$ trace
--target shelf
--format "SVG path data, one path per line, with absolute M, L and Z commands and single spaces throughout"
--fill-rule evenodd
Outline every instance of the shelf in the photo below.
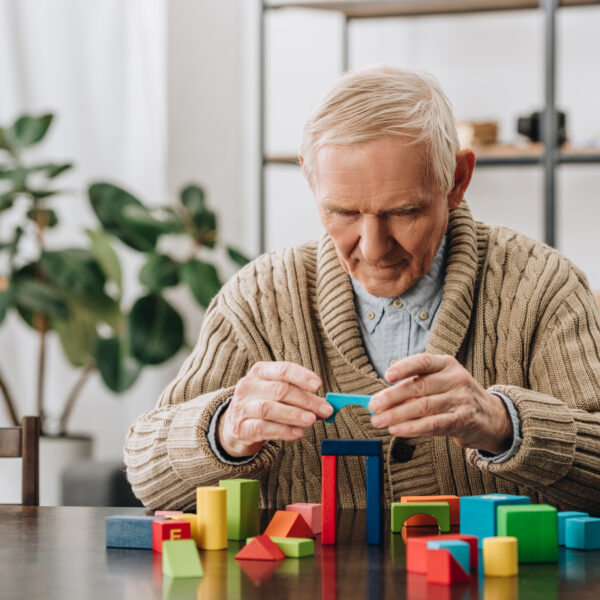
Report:
M 536 9 L 540 7 L 540 0 L 374 0 L 367 2 L 363 0 L 296 1 L 290 0 L 266 1 L 265 9 L 302 8 L 331 11 L 343 14 L 348 18 L 377 18 L 399 16 L 409 17 L 414 16 L 436 15 L 528 9 Z M 559 6 L 582 6 L 600 4 L 600 0 L 560 0 Z

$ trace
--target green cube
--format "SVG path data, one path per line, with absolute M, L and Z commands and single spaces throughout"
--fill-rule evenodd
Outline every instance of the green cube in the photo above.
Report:
M 391 531 L 395 533 L 401 532 L 403 526 L 406 520 L 415 515 L 420 514 L 430 515 L 436 519 L 438 523 L 439 530 L 444 533 L 450 532 L 450 511 L 448 502 L 393 502 L 391 505 Z
M 227 489 L 227 536 L 229 540 L 242 541 L 248 537 L 258 535 L 260 527 L 260 515 L 259 511 L 260 497 L 259 480 L 247 479 L 219 480 L 219 486 Z
M 163 575 L 175 578 L 182 578 L 203 577 L 203 572 L 196 544 L 193 539 L 184 539 L 182 540 L 164 540 L 162 546 L 162 563 Z
M 497 506 L 497 536 L 515 536 L 518 541 L 518 563 L 558 562 L 558 546 L 557 509 L 547 504 L 532 504 L 530 505 Z
M 272 541 L 278 546 L 287 557 L 292 558 L 300 558 L 314 555 L 314 540 L 309 538 L 291 538 L 273 536 L 269 536 Z M 253 538 L 251 537 L 246 540 L 247 544 L 251 542 Z

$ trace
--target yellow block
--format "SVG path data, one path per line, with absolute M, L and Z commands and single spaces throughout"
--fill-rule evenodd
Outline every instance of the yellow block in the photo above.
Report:
M 198 487 L 196 491 L 197 497 L 197 506 L 199 542 L 198 544 L 200 548 L 208 550 L 217 550 L 227 548 L 227 521 L 226 498 L 226 488 L 213 486 L 207 487 Z
M 516 537 L 506 536 L 492 537 L 484 538 L 483 543 L 483 552 L 484 572 L 486 576 L 491 576 L 510 577 L 518 574 L 518 543 Z
M 198 522 L 198 515 L 194 513 L 183 513 L 185 514 L 170 516 L 169 518 L 176 520 L 185 520 L 190 522 L 191 538 L 195 540 L 197 546 L 200 546 L 200 536 Z

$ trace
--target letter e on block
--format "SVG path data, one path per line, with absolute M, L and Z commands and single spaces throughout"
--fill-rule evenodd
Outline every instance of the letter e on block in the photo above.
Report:
M 153 526 L 153 550 L 160 553 L 162 550 L 163 541 L 168 540 L 172 540 L 191 539 L 191 528 L 190 521 L 170 519 L 172 520 L 160 521 L 154 521 Z

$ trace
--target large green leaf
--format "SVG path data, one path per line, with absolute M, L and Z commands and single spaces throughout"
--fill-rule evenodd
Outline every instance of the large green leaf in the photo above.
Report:
M 4 319 L 7 311 L 11 304 L 11 295 L 9 289 L 4 289 L 0 291 L 0 324 Z
M 73 366 L 80 367 L 88 364 L 92 355 L 92 351 L 98 337 L 95 323 L 90 317 L 89 313 L 77 302 L 72 301 L 68 303 L 70 315 L 69 319 L 53 319 L 52 324 L 52 328 L 57 332 L 64 352 L 69 361 Z
M 48 279 L 57 287 L 74 295 L 95 294 L 103 293 L 105 277 L 93 254 L 89 250 L 78 248 L 70 248 L 65 250 L 55 251 L 48 251 L 43 253 L 39 262 L 41 268 Z
M 164 288 L 179 284 L 179 272 L 180 264 L 169 257 L 165 255 L 152 254 L 146 264 L 142 267 L 139 277 L 141 283 L 152 291 L 159 291 Z
M 242 267 L 249 263 L 251 259 L 247 257 L 242 253 L 231 246 L 227 246 L 226 248 L 229 258 L 240 267 Z
M 94 356 L 100 374 L 104 382 L 108 388 L 117 393 L 121 393 L 131 387 L 136 380 L 143 366 L 129 354 L 127 345 L 125 340 L 115 337 L 98 340 L 94 350 Z
M 166 234 L 177 233 L 181 232 L 180 224 L 172 219 L 161 219 L 156 217 L 144 206 L 129 205 L 123 208 L 123 218 L 127 222 L 141 230 L 144 230 L 147 235 L 154 234 L 158 236 Z
M 180 194 L 180 201 L 188 210 L 193 215 L 205 211 L 205 198 L 203 189 L 196 185 L 192 184 L 183 189 Z
M 220 289 L 222 285 L 216 269 L 213 265 L 196 259 L 191 259 L 182 266 L 180 272 L 181 279 L 186 283 L 200 305 L 206 308 L 212 299 Z
M 152 294 L 141 298 L 134 304 L 129 316 L 129 329 L 132 353 L 134 357 L 144 364 L 160 364 L 173 356 L 182 346 L 184 339 L 184 330 L 182 318 L 159 294 Z
M 11 128 L 8 136 L 14 140 L 19 147 L 26 147 L 31 146 L 41 141 L 46 134 L 53 118 L 53 114 L 46 114 L 39 117 L 35 117 L 30 115 L 24 115 L 18 118 Z
M 119 297 L 122 293 L 122 273 L 120 261 L 117 254 L 110 244 L 110 237 L 106 232 L 86 229 L 86 233 L 91 241 L 91 249 L 104 274 L 108 279 L 116 284 L 119 292 Z
M 69 317 L 69 311 L 66 303 L 59 291 L 52 286 L 45 282 L 39 281 L 31 277 L 21 275 L 13 278 L 12 285 L 12 293 L 14 304 L 25 313 L 40 313 L 52 317 L 61 318 L 65 319 Z M 26 320 L 30 324 L 32 323 L 27 318 Z

